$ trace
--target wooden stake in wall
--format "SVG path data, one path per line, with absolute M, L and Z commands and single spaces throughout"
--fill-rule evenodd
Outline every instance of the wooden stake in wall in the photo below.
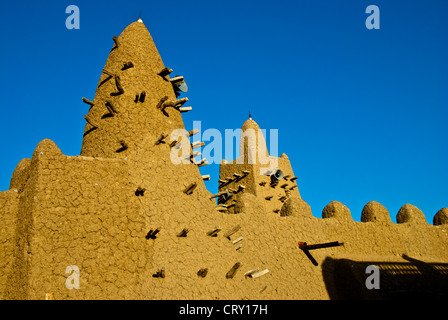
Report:
M 184 193 L 188 195 L 192 194 L 195 189 L 196 189 L 197 185 L 197 183 L 193 183 L 189 185 L 184 191 Z
M 242 265 L 240 262 L 237 262 L 226 274 L 226 278 L 228 279 L 232 279 L 235 275 L 238 270 Z
M 94 103 L 93 102 L 89 100 L 84 97 L 82 99 L 83 102 L 91 106 L 92 108 L 94 105 Z
M 218 226 L 216 227 L 215 227 L 207 232 L 206 234 L 207 236 L 216 237 L 218 232 L 222 230 L 222 228 Z

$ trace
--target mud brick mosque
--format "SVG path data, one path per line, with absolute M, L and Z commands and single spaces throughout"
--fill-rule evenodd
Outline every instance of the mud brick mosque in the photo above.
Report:
M 95 98 L 84 99 L 87 112 L 81 154 L 77 156 L 65 156 L 52 140 L 44 140 L 38 144 L 31 158 L 19 162 L 12 176 L 9 191 L 0 192 L 1 221 L 0 246 L 0 299 L 258 299 L 391 299 L 407 297 L 448 297 L 448 208 L 443 208 L 434 215 L 433 225 L 428 224 L 421 210 L 410 204 L 404 204 L 397 214 L 395 224 L 384 206 L 374 201 L 365 204 L 360 222 L 353 220 L 349 208 L 334 200 L 323 209 L 322 218 L 314 217 L 308 204 L 301 198 L 296 178 L 286 153 L 277 158 L 266 155 L 278 164 L 269 174 L 260 174 L 267 165 L 248 161 L 250 153 L 266 145 L 262 136 L 250 139 L 242 133 L 250 129 L 256 132 L 261 130 L 254 120 L 248 119 L 242 126 L 240 158 L 220 164 L 219 194 L 212 194 L 206 189 L 201 169 L 207 162 L 194 159 L 203 143 L 194 141 L 194 130 L 175 141 L 169 137 L 175 129 L 185 129 L 182 114 L 190 109 L 183 106 L 187 100 L 176 93 L 182 84 L 171 76 L 172 70 L 165 66 L 144 23 L 139 19 L 111 41 L 111 51 L 99 80 Z M 170 157 L 174 148 L 188 141 L 190 152 L 187 164 L 174 164 Z M 366 267 L 376 265 L 380 272 L 380 289 L 368 289 Z M 67 266 L 77 266 L 79 270 L 79 288 L 67 289 Z

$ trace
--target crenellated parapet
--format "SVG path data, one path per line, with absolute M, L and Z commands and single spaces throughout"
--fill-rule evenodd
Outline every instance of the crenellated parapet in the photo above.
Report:
M 378 224 L 391 225 L 393 224 L 389 211 L 381 204 L 375 201 L 371 201 L 364 206 L 361 215 L 361 222 L 366 223 L 370 222 Z M 396 216 L 397 224 L 422 225 L 428 225 L 425 216 L 421 210 L 412 204 L 406 204 L 401 207 Z M 337 201 L 332 201 L 322 210 L 322 218 L 326 219 L 329 218 L 333 218 L 342 221 L 353 221 L 350 210 L 343 204 Z M 448 224 L 448 208 L 441 208 L 434 217 L 433 222 L 433 226 Z

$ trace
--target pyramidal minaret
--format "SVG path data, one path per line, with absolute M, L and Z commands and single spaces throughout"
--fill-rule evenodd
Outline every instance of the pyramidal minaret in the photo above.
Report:
M 143 21 L 140 19 L 126 27 L 119 37 L 113 37 L 114 43 L 100 78 L 93 101 L 82 98 L 90 107 L 85 117 L 86 122 L 81 152 L 81 156 L 100 158 L 124 159 L 128 165 L 130 187 L 137 192 L 148 192 L 140 198 L 142 202 L 158 200 L 162 202 L 188 201 L 194 198 L 209 199 L 210 193 L 207 191 L 199 168 L 207 162 L 198 162 L 192 157 L 193 147 L 190 138 L 194 133 L 187 133 L 181 115 L 192 108 L 186 106 L 188 98 L 184 97 L 180 98 L 174 89 L 170 73 L 173 71 L 165 66 L 150 34 Z M 181 156 L 187 160 L 180 164 L 172 161 L 172 155 L 182 154 L 179 146 L 183 139 L 188 139 L 188 153 Z M 189 187 L 193 188 L 195 196 L 181 199 Z M 157 216 L 163 216 L 163 208 L 170 208 L 168 204 L 161 204 Z M 177 131 L 183 131 L 186 135 L 178 137 L 171 134 Z

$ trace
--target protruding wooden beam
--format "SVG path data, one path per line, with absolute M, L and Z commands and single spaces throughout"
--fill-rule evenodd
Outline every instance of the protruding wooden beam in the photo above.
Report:
M 126 142 L 122 140 L 119 142 L 121 145 L 121 147 L 117 150 L 115 151 L 118 153 L 120 153 L 128 149 L 128 146 Z
M 168 96 L 164 96 L 159 102 L 156 107 L 158 109 L 162 109 L 162 107 L 166 100 L 168 100 L 169 97 Z
M 208 271 L 208 269 L 207 268 L 204 268 L 200 269 L 197 273 L 197 275 L 203 278 L 207 275 Z
M 119 93 L 123 94 L 124 92 L 124 90 L 121 84 L 121 81 L 119 76 L 115 76 L 115 82 L 117 89 L 119 92 Z
M 85 115 L 84 118 L 88 124 L 89 123 L 93 128 L 98 128 L 98 127 L 94 121 L 87 115 Z
M 232 279 L 235 275 L 238 270 L 242 265 L 240 262 L 237 262 L 226 274 L 226 278 L 228 279 Z
M 258 272 L 259 271 L 259 267 L 258 267 L 254 269 L 252 269 L 250 270 L 245 273 L 244 274 L 245 277 L 249 277 L 250 276 L 254 273 Z
M 271 200 L 273 198 L 272 194 L 271 196 L 266 196 L 265 199 L 267 200 Z
M 286 189 L 285 188 L 289 185 L 286 183 L 284 184 L 282 184 L 281 187 L 282 188 Z
M 241 172 L 245 175 L 246 175 L 250 174 L 250 171 L 248 170 L 244 170 Z
M 102 72 L 103 73 L 111 77 L 115 77 L 115 75 L 111 72 L 105 69 L 103 69 Z
M 179 237 L 187 237 L 188 232 L 189 234 L 189 229 L 185 228 L 184 228 L 182 231 L 175 236 Z
M 188 101 L 188 98 L 181 98 L 183 99 L 179 99 L 168 102 L 163 103 L 163 105 L 161 107 L 162 111 L 163 110 L 170 107 L 179 109 L 178 108 L 180 107 Z
M 225 237 L 229 239 L 230 239 L 231 234 L 232 235 L 241 229 L 240 225 L 238 224 L 237 224 L 225 233 L 224 236 Z
M 124 63 L 124 65 L 121 70 L 123 71 L 134 67 L 134 64 L 131 62 L 126 62 L 128 63 Z
M 154 274 L 153 275 L 154 278 L 165 278 L 165 268 L 163 267 Z
M 161 71 L 157 73 L 159 76 L 164 77 L 172 73 L 173 71 L 173 70 L 167 67 L 165 67 L 165 68 L 161 70 Z
M 171 79 L 170 80 L 171 83 L 174 84 L 181 82 L 182 82 L 184 81 L 184 77 L 182 76 L 177 76 Z
M 223 206 L 218 206 L 214 208 L 216 209 L 216 210 L 220 212 L 228 211 L 228 208 Z
M 243 236 L 240 236 L 240 237 L 236 239 L 233 241 L 232 240 L 232 244 L 236 244 L 241 241 L 243 240 Z
M 320 244 L 308 245 L 307 242 L 298 242 L 299 248 L 303 250 L 312 250 L 324 248 L 340 246 L 343 246 L 344 244 L 337 241 L 332 242 L 324 243 Z
M 202 158 L 199 162 L 195 163 L 199 166 L 205 163 L 209 163 L 208 162 L 206 158 Z
M 198 163 L 198 167 L 202 167 L 207 165 L 210 163 L 207 161 L 205 161 L 203 162 L 199 164 Z
M 197 183 L 193 183 L 191 184 L 185 188 L 184 193 L 188 195 L 192 194 L 195 189 L 196 189 L 197 185 Z
M 119 41 L 117 36 L 113 36 L 113 38 L 112 38 L 114 42 L 116 48 L 120 47 L 119 46 Z
M 206 234 L 207 236 L 216 237 L 218 232 L 222 230 L 223 229 L 219 226 L 215 227 L 207 232 Z
M 267 269 L 264 270 L 259 272 L 253 273 L 248 276 L 251 278 L 257 278 L 262 276 L 268 273 L 270 271 Z
M 203 182 L 204 181 L 209 181 L 210 179 L 210 175 L 202 175 Z
M 226 194 L 229 192 L 227 191 L 224 191 L 217 193 L 211 196 L 210 199 L 216 198 L 221 196 L 222 195 Z
M 135 195 L 138 196 L 144 196 L 144 192 L 147 190 L 144 188 L 138 187 L 136 191 L 135 190 Z
M 284 201 L 288 198 L 286 196 L 282 196 L 278 198 L 280 199 L 279 200 L 283 202 Z
M 243 244 L 239 244 L 239 245 L 235 247 L 235 249 L 236 251 L 240 250 L 243 246 Z
M 162 133 L 157 140 L 155 144 L 156 145 L 162 144 L 163 143 L 167 143 L 164 141 L 168 136 L 168 134 Z
M 205 146 L 205 142 L 197 141 L 191 144 L 192 149 L 193 149 L 199 148 Z
M 191 111 L 192 111 L 192 107 L 181 107 L 178 109 L 181 113 L 185 113 Z
M 111 115 L 114 115 L 119 113 L 117 109 L 110 100 L 106 101 L 105 105 Z
M 294 177 L 289 180 L 293 182 L 298 179 L 298 177 Z
M 94 105 L 94 103 L 93 102 L 89 100 L 84 97 L 82 99 L 83 102 L 91 106 L 92 108 Z
M 161 228 L 159 226 L 156 230 L 151 229 L 146 236 L 146 239 L 156 239 L 156 235 L 160 232 Z
M 200 132 L 198 129 L 194 129 L 188 132 L 188 136 L 191 137 Z
M 180 140 L 176 140 L 172 141 L 169 145 L 171 149 L 172 148 L 176 146 L 176 145 L 180 143 Z
M 193 151 L 189 156 L 190 159 L 193 159 L 194 158 L 202 155 L 202 153 L 198 151 Z
M 267 182 L 260 182 L 259 185 L 261 186 L 265 186 Z
M 139 99 L 139 100 L 142 104 L 145 100 L 146 96 L 146 92 L 144 91 L 140 94 Z

